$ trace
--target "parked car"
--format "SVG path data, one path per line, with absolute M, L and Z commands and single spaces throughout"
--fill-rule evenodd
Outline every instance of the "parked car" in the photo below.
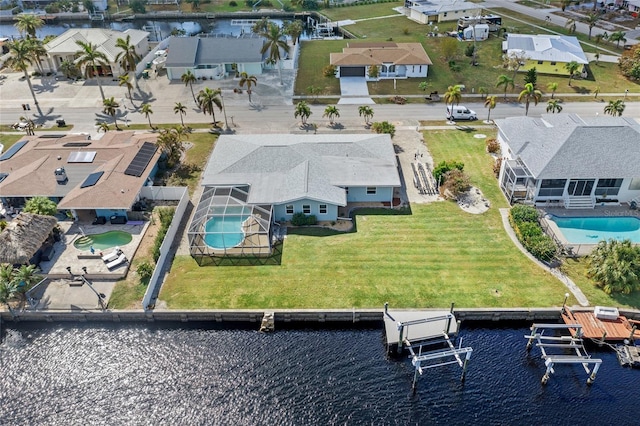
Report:
M 475 111 L 471 110 L 464 106 L 460 105 L 453 106 L 449 105 L 447 107 L 446 119 L 451 120 L 471 120 L 469 121 L 477 120 L 477 115 Z

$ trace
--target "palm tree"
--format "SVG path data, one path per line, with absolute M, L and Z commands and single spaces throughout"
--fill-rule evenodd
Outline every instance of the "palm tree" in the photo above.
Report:
M 213 125 L 215 126 L 217 122 L 215 115 L 214 107 L 217 106 L 220 111 L 222 111 L 222 102 L 220 97 L 221 91 L 220 89 L 213 90 L 207 87 L 200 91 L 197 97 L 197 101 L 204 115 L 209 114 L 213 117 Z
M 196 96 L 193 90 L 193 83 L 197 83 L 197 77 L 190 71 L 192 70 L 188 70 L 183 74 L 181 76 L 181 81 L 187 86 L 189 86 L 195 103 L 198 104 L 198 102 L 196 98 Z
M 568 71 L 569 75 L 569 80 L 568 85 L 571 86 L 571 82 L 573 77 L 578 70 L 580 66 L 576 61 L 572 61 L 570 62 L 565 64 L 565 69 Z
M 640 288 L 640 269 L 636 260 L 640 257 L 640 249 L 632 245 L 630 240 L 619 241 L 611 239 L 607 241 L 600 241 L 596 247 L 589 256 L 587 263 L 587 276 L 594 280 L 597 286 L 602 288 L 606 294 L 618 293 L 628 294 Z
M 497 98 L 494 94 L 494 96 L 487 96 L 486 100 L 485 101 L 484 106 L 488 108 L 488 114 L 487 123 L 491 122 L 490 121 L 490 118 L 491 110 L 495 108 L 497 102 Z
M 16 71 L 23 71 L 25 79 L 28 85 L 36 106 L 39 105 L 27 70 L 29 66 L 33 64 L 33 56 L 31 50 L 31 43 L 27 39 L 18 40 L 9 44 L 9 49 L 11 55 L 6 64 Z
M 489 93 L 487 88 L 483 86 L 480 86 L 478 89 L 478 93 L 481 99 L 487 97 Z
M 180 103 L 181 102 L 176 102 L 173 109 L 175 115 L 176 114 L 180 114 L 181 124 L 183 128 L 184 126 L 183 116 L 186 115 L 186 106 Z
M 311 85 L 307 87 L 307 91 L 309 94 L 310 95 L 314 97 L 313 102 L 314 100 L 314 104 L 317 100 L 319 95 L 322 93 L 323 89 L 320 87 Z
M 247 88 L 247 92 L 249 96 L 249 100 L 251 104 L 251 92 L 252 94 L 251 87 L 253 85 L 257 85 L 257 77 L 253 76 L 254 75 L 249 76 L 246 72 L 242 72 L 240 76 L 239 86 L 242 87 L 246 84 Z
M 13 279 L 17 284 L 19 293 L 23 295 L 35 284 L 43 278 L 37 274 L 38 270 L 37 265 L 22 265 L 18 268 L 14 268 L 13 273 Z
M 74 62 L 69 60 L 63 60 L 60 65 L 59 69 L 63 74 L 65 77 L 71 79 L 79 76 L 80 72 L 78 68 Z
M 17 21 L 14 25 L 19 31 L 21 35 L 26 34 L 26 38 L 36 38 L 36 31 L 40 28 L 44 26 L 44 21 L 38 16 L 34 14 L 22 14 L 17 16 Z
M 551 99 L 554 99 L 555 93 L 558 88 L 558 83 L 552 82 L 547 85 L 548 90 L 550 90 L 552 94 Z
M 604 113 L 609 115 L 616 116 L 621 116 L 623 113 L 626 105 L 625 104 L 623 100 L 617 99 L 619 100 L 610 100 L 606 106 L 604 108 Z
M 532 98 L 536 106 L 542 96 L 542 92 L 534 87 L 532 83 L 526 83 L 524 90 L 521 91 L 518 97 L 518 102 L 521 102 L 524 98 L 525 102 L 525 117 L 528 113 L 530 102 Z
M 564 12 L 567 6 L 568 6 L 575 0 L 561 0 L 560 2 L 561 6 L 561 10 Z
M 570 34 L 573 34 L 576 30 L 576 23 L 574 19 L 567 19 L 565 23 L 565 28 L 568 28 Z
M 103 100 L 103 112 L 108 115 L 110 115 L 113 119 L 116 130 L 122 130 L 118 127 L 116 116 L 117 110 L 120 106 L 118 102 L 113 97 Z
M 38 39 L 34 38 L 29 38 L 28 42 L 30 46 L 31 54 L 33 56 L 34 62 L 37 67 L 39 72 L 42 73 L 43 71 L 41 64 L 41 57 L 46 56 L 47 52 L 42 41 Z
M 455 85 L 453 86 L 448 86 L 447 92 L 444 93 L 443 98 L 446 105 L 450 103 L 452 108 L 454 103 L 458 104 L 462 98 L 461 89 L 460 85 Z
M 179 162 L 181 156 L 185 146 L 182 143 L 183 138 L 187 135 L 183 130 L 183 128 L 172 128 L 170 129 L 162 129 L 158 137 L 157 142 L 161 149 L 166 153 L 169 167 L 170 168 Z
M 496 87 L 504 86 L 504 99 L 508 98 L 506 97 L 507 91 L 509 87 L 514 88 L 514 80 L 510 77 L 506 75 L 500 75 L 497 82 Z
M 597 13 L 589 13 L 583 20 L 587 25 L 588 23 L 589 30 L 588 35 L 588 39 L 591 39 L 592 29 L 601 18 L 599 14 Z
M 556 113 L 556 112 L 560 113 L 561 112 L 563 108 L 560 104 L 558 100 L 552 99 L 554 100 L 549 100 L 546 109 L 547 112 Z
M 294 118 L 297 118 L 299 115 L 301 118 L 302 125 L 306 125 L 308 119 L 312 113 L 312 112 L 308 104 L 304 101 L 299 101 L 301 102 L 297 103 L 294 111 Z
M 626 33 L 622 31 L 615 31 L 617 32 L 613 32 L 609 37 L 609 41 L 616 42 L 616 47 L 619 47 L 619 43 L 621 42 L 625 42 L 627 41 L 626 37 L 625 39 Z
M 334 118 L 339 118 L 340 116 L 339 109 L 335 106 L 330 105 L 326 107 L 324 112 L 323 117 L 328 117 L 330 121 L 330 125 L 334 125 Z
M 294 20 L 285 26 L 285 33 L 291 37 L 294 45 L 298 42 L 300 37 L 304 30 L 303 26 L 302 21 L 298 20 Z
M 359 110 L 359 116 L 364 117 L 365 121 L 365 126 L 369 126 L 371 118 L 374 116 L 374 112 L 372 108 L 366 105 L 364 105 L 359 107 L 358 112 Z
M 272 63 L 277 64 L 280 78 L 281 85 L 283 84 L 281 70 L 281 50 L 288 54 L 289 52 L 289 47 L 286 41 L 285 35 L 279 26 L 270 22 L 266 31 L 263 31 L 259 34 L 266 39 L 261 51 L 263 55 L 268 51 L 268 61 Z
M 99 77 L 98 66 L 108 66 L 108 59 L 105 54 L 96 49 L 99 47 L 89 42 L 87 43 L 80 41 L 76 41 L 76 44 L 82 48 L 75 53 L 79 56 L 76 61 L 80 66 L 85 66 L 85 74 L 89 76 L 88 70 L 90 66 L 92 69 L 100 90 L 101 96 L 103 101 L 105 100 L 105 96 Z
M 153 111 L 151 107 L 151 104 L 147 103 L 143 103 L 141 106 L 141 113 L 145 115 L 145 116 L 148 120 L 151 130 L 155 130 L 151 122 L 150 117 L 153 113 Z
M 106 133 L 110 130 L 109 127 L 108 123 L 104 122 L 98 122 L 97 124 L 98 128 L 98 132 L 102 130 L 105 134 Z
M 137 62 L 141 59 L 140 55 L 135 51 L 135 45 L 130 44 L 130 35 L 127 35 L 126 38 L 117 38 L 115 46 L 122 50 L 116 55 L 116 59 L 124 70 L 130 72 L 135 72 Z
M 600 86 L 596 86 L 594 89 L 594 99 L 597 99 L 597 97 L 601 89 L 600 90 Z
M 0 303 L 5 304 L 13 314 L 12 306 L 8 303 L 17 296 L 19 292 L 17 283 L 13 276 L 13 269 L 11 265 L 7 264 L 2 264 L 0 267 L 0 271 L 2 271 L 0 278 Z
M 125 86 L 128 92 L 129 98 L 132 102 L 132 94 L 133 86 L 131 82 L 130 81 L 130 74 L 123 74 L 118 77 L 118 83 L 120 87 Z

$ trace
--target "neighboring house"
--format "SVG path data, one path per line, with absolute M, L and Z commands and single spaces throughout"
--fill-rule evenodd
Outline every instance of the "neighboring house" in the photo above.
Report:
M 58 0 L 17 0 L 17 5 L 24 9 L 44 9 L 46 5 L 58 2 Z M 107 0 L 92 0 L 93 6 L 96 11 L 103 11 L 107 10 Z M 78 2 L 80 7 L 84 10 L 83 2 Z
M 392 205 L 394 190 L 401 185 L 398 171 L 395 152 L 389 135 L 361 134 L 319 135 L 266 134 L 262 135 L 224 135 L 219 138 L 203 174 L 202 183 L 204 189 L 188 231 L 192 255 L 197 259 L 220 256 L 270 256 L 272 248 L 274 222 L 289 222 L 296 213 L 315 216 L 318 221 L 336 221 L 340 207 L 345 207 L 350 203 L 372 203 Z
M 407 17 L 412 20 L 422 24 L 437 23 L 447 21 L 455 21 L 462 17 L 480 14 L 482 9 L 480 5 L 462 0 L 405 0 L 404 12 Z
M 428 68 L 432 63 L 429 57 L 420 43 L 371 42 L 350 42 L 342 53 L 330 53 L 330 63 L 337 67 L 336 77 L 369 77 L 369 69 L 374 66 L 378 66 L 379 74 L 378 79 L 397 78 L 426 77 L 428 73 Z
M 589 63 L 577 38 L 573 36 L 548 35 L 508 34 L 507 40 L 503 42 L 502 51 L 508 54 L 515 53 L 523 53 L 526 57 L 526 62 L 519 70 L 525 72 L 530 68 L 535 67 L 538 73 L 546 74 L 565 75 L 570 75 L 564 65 L 570 62 L 574 61 L 582 66 L 578 71 L 583 74 L 586 73 L 585 66 Z
M 199 78 L 220 79 L 230 75 L 234 76 L 238 73 L 245 72 L 250 75 L 257 75 L 262 74 L 263 64 L 263 56 L 261 52 L 263 44 L 262 38 L 256 37 L 226 38 L 174 37 L 170 41 L 165 66 L 168 78 L 172 80 L 179 80 L 186 71 L 190 70 Z
M 83 135 L 70 135 L 61 137 L 31 136 L 24 137 L 0 156 L 0 198 L 4 205 L 18 207 L 34 196 L 48 197 L 57 203 L 59 210 L 70 210 L 74 217 L 89 221 L 103 215 L 107 220 L 112 216 L 126 216 L 136 202 L 140 200 L 139 194 L 142 187 L 150 183 L 158 168 L 157 164 L 160 154 L 155 142 L 158 136 L 154 134 L 135 134 L 131 132 L 110 132 L 94 142 Z
M 108 66 L 98 66 L 98 74 L 104 76 L 118 76 L 125 73 L 115 57 L 123 50 L 115 46 L 118 38 L 126 39 L 130 35 L 130 43 L 135 46 L 136 51 L 142 58 L 149 52 L 148 32 L 134 29 L 129 29 L 122 32 L 108 29 L 92 28 L 80 28 L 68 30 L 43 46 L 47 51 L 47 57 L 42 61 L 43 71 L 58 72 L 61 64 L 64 60 L 76 61 L 78 56 L 77 52 L 82 48 L 75 42 L 80 41 L 96 45 L 98 51 L 102 52 L 108 59 Z M 93 70 L 90 66 L 89 70 L 81 69 L 83 75 L 93 77 Z
M 537 204 L 552 203 L 571 208 L 591 208 L 601 202 L 628 203 L 640 196 L 640 124 L 631 118 L 599 116 L 593 117 L 581 117 L 575 114 L 546 114 L 542 118 L 524 117 L 514 117 L 495 120 L 498 130 L 498 139 L 501 145 L 502 161 L 499 177 L 500 186 L 510 203 L 523 202 Z
M 626 0 L 624 3 L 629 11 L 635 13 L 640 12 L 640 0 Z

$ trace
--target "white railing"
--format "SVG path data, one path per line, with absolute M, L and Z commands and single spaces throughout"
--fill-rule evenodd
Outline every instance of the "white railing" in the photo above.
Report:
M 155 186 L 146 186 L 141 189 L 140 194 L 141 197 L 152 200 L 170 200 L 174 201 L 181 200 L 185 190 L 185 187 L 177 187 Z

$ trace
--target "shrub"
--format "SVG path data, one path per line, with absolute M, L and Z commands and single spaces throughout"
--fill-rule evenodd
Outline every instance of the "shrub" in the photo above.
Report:
M 403 30 L 403 34 L 405 35 L 409 35 L 410 33 L 410 32 L 409 28 L 406 28 L 406 26 Z
M 537 223 L 538 219 L 538 212 L 535 207 L 518 204 L 512 207 L 510 211 L 510 215 L 516 223 L 527 222 L 533 222 Z
M 448 65 L 451 71 L 454 72 L 460 72 L 461 70 L 461 66 L 457 64 L 456 63 L 456 62 L 452 60 L 448 62 Z
M 317 217 L 314 215 L 309 215 L 306 219 L 306 224 L 309 225 L 316 225 L 317 223 Z
M 554 241 L 550 237 L 545 234 L 538 237 L 531 239 L 526 246 L 527 250 L 535 257 L 543 261 L 547 262 L 553 259 L 557 252 L 557 247 Z
M 384 122 L 373 122 L 372 127 L 373 131 L 379 134 L 384 134 L 384 133 L 388 134 L 392 137 L 392 139 L 395 134 L 395 126 L 387 121 L 382 121 Z
M 337 71 L 337 67 L 334 65 L 328 65 L 323 68 L 323 75 L 326 77 L 335 77 Z
M 306 225 L 307 221 L 305 213 L 299 212 L 294 214 L 293 215 L 291 219 L 291 224 L 294 226 L 302 226 Z
M 443 183 L 444 181 L 441 182 L 441 178 L 444 179 L 444 176 L 446 173 L 454 169 L 459 169 L 457 170 L 463 171 L 464 167 L 464 163 L 458 162 L 454 160 L 449 162 L 445 161 L 440 162 L 434 169 L 433 174 L 436 181 Z
M 157 209 L 160 220 L 160 228 L 156 236 L 152 250 L 154 262 L 157 262 L 160 256 L 160 249 L 163 242 L 165 236 L 170 225 L 175 211 L 173 208 L 164 207 Z
M 229 3 L 229 6 L 232 7 L 237 7 L 238 5 L 238 4 L 235 0 L 231 0 Z
M 635 291 L 640 290 L 640 247 L 633 246 L 629 240 L 618 241 L 614 240 L 600 241 L 596 247 L 589 256 L 588 263 L 587 276 L 595 281 L 597 287 L 602 288 L 604 292 L 608 294 L 617 293 L 628 294 Z
M 154 268 L 154 266 L 150 264 L 151 263 L 145 261 L 139 264 L 136 271 L 139 277 L 142 284 L 147 285 L 150 279 L 153 274 Z
M 500 145 L 497 139 L 493 138 L 491 138 L 486 140 L 486 148 L 488 153 L 495 154 L 499 153 L 500 151 Z
M 493 171 L 496 178 L 500 177 L 499 176 L 500 171 L 502 162 L 502 158 L 497 158 L 493 166 Z
M 405 97 L 399 96 L 394 96 L 389 99 L 390 101 L 396 103 L 394 104 L 402 105 L 406 104 L 407 99 Z
M 461 170 L 457 169 L 453 169 L 444 174 L 444 182 L 441 187 L 444 191 L 448 191 L 456 197 L 461 194 L 469 190 L 470 186 L 470 179 L 468 175 Z
M 465 56 L 470 57 L 472 57 L 474 53 L 475 49 L 474 45 L 472 44 L 468 44 L 465 49 L 465 53 L 464 51 Z

